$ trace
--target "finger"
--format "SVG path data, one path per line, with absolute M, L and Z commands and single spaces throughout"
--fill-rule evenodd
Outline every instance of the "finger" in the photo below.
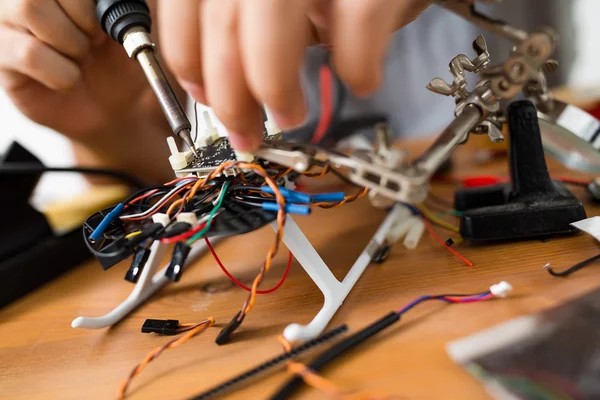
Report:
M 334 0 L 333 19 L 334 23 L 332 37 L 334 49 L 334 63 L 336 71 L 355 94 L 359 96 L 366 96 L 378 89 L 382 81 L 383 69 L 383 64 L 391 38 L 391 34 L 401 26 L 410 22 L 421 11 L 427 6 L 428 2 L 423 0 L 372 0 L 366 1 L 344 0 Z
M 252 151 L 258 147 L 262 139 L 262 115 L 258 104 L 251 93 L 245 80 L 239 48 L 237 22 L 239 1 L 235 0 L 206 0 L 202 7 L 202 27 L 201 31 L 203 54 L 203 68 L 205 79 L 206 98 L 217 116 L 228 129 L 231 142 L 236 149 L 243 151 Z
M 99 23 L 96 17 L 95 12 L 94 2 L 90 0 L 57 0 L 60 6 L 71 20 L 76 24 L 78 28 L 84 32 L 88 37 L 93 38 L 102 33 L 102 31 Z
M 259 101 L 267 105 L 283 128 L 289 128 L 301 124 L 306 116 L 306 106 L 300 81 L 300 71 L 306 46 L 311 38 L 307 14 L 310 9 L 312 1 L 266 0 L 240 0 L 240 30 L 239 34 L 243 63 L 250 90 Z
M 90 40 L 69 18 L 55 1 L 39 1 L 28 0 L 24 1 L 16 1 L 4 2 L 7 9 L 8 22 L 16 27 L 20 27 L 30 32 L 40 40 L 68 57 L 77 60 L 82 60 L 88 55 L 90 44 Z
M 49 88 L 56 90 L 65 90 L 72 87 L 80 77 L 80 69 L 73 61 L 60 54 L 29 34 L 6 27 L 0 27 L 0 70 L 13 72 L 9 74 L 3 74 L 3 78 L 1 83 L 6 90 L 10 91 L 23 82 L 16 73 L 26 76 L 41 83 Z
M 206 104 L 203 87 L 202 78 L 200 21 L 200 6 L 204 0 L 178 0 L 175 7 L 172 0 L 160 0 L 158 9 L 159 27 L 161 38 L 161 50 L 168 65 L 184 89 L 197 101 Z

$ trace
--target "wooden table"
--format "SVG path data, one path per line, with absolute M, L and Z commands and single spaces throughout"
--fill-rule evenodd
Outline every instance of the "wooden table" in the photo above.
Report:
M 347 323 L 356 330 L 421 295 L 448 292 L 479 292 L 502 280 L 508 280 L 516 289 L 508 299 L 465 305 L 426 304 L 411 311 L 402 322 L 337 361 L 324 374 L 345 389 L 372 389 L 410 399 L 487 399 L 481 385 L 450 360 L 444 348 L 448 342 L 513 318 L 554 306 L 598 286 L 600 268 L 592 266 L 566 279 L 551 278 L 541 267 L 548 262 L 563 267 L 596 254 L 599 247 L 591 237 L 584 235 L 549 240 L 485 246 L 460 245 L 458 249 L 475 264 L 471 269 L 466 266 L 426 235 L 416 251 L 408 251 L 398 244 L 385 264 L 370 266 L 336 316 L 331 326 Z M 136 364 L 153 348 L 165 342 L 165 337 L 141 334 L 140 327 L 146 318 L 169 318 L 193 323 L 212 315 L 220 326 L 227 323 L 239 308 L 247 294 L 230 284 L 208 254 L 186 272 L 181 283 L 170 285 L 120 324 L 108 330 L 78 330 L 70 327 L 71 320 L 80 315 L 93 316 L 102 315 L 124 299 L 132 286 L 123 280 L 125 265 L 103 272 L 96 262 L 91 261 L 1 311 L 0 329 L 0 397 L 14 399 L 113 399 L 118 386 Z M 130 392 L 130 399 L 176 399 L 188 397 L 281 352 L 276 336 L 291 322 L 307 323 L 322 306 L 322 297 L 300 267 L 295 263 L 288 279 L 280 291 L 260 297 L 236 336 L 235 342 L 223 347 L 213 344 L 220 327 L 212 328 L 178 348 L 166 352 L 135 379 Z M 295 218 L 335 273 L 343 276 L 383 218 L 385 213 L 371 208 L 365 199 L 340 209 L 315 211 L 311 217 Z M 226 240 L 216 248 L 223 261 L 237 277 L 249 283 L 262 262 L 273 237 L 273 230 L 266 228 L 258 232 Z M 506 162 L 477 165 L 466 147 L 460 151 L 454 174 L 459 176 L 484 173 L 506 174 Z M 290 376 L 281 370 L 266 379 L 229 396 L 233 399 L 264 399 Z M 264 287 L 276 283 L 284 270 L 286 253 L 282 250 Z M 452 186 L 437 184 L 432 192 L 451 200 Z M 315 390 L 304 390 L 298 398 L 309 399 L 322 398 Z M 567 173 L 553 163 L 554 173 Z M 598 209 L 590 206 L 587 213 L 594 216 Z M 581 198 L 588 198 L 581 189 L 576 189 Z

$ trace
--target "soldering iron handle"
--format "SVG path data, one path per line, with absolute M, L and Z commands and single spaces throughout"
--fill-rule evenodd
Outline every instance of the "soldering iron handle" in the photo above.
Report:
M 145 0 L 96 0 L 96 16 L 103 30 L 114 40 L 122 45 L 126 32 L 135 27 L 144 29 L 150 34 L 152 22 L 150 14 L 150 10 Z

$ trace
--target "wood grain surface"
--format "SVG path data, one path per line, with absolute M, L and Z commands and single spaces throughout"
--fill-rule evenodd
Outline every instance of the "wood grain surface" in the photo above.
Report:
M 124 263 L 104 273 L 96 262 L 91 261 L 0 311 L 0 399 L 114 399 L 119 384 L 148 351 L 169 339 L 139 332 L 145 318 L 179 319 L 183 323 L 199 321 L 213 315 L 218 325 L 178 348 L 166 352 L 149 366 L 132 383 L 130 399 L 182 399 L 197 393 L 281 352 L 276 338 L 288 323 L 307 323 L 322 306 L 322 297 L 304 271 L 295 262 L 287 281 L 278 292 L 260 297 L 231 344 L 221 347 L 214 344 L 216 335 L 238 310 L 247 294 L 230 284 L 210 256 L 206 255 L 189 269 L 180 283 L 170 285 L 117 326 L 102 330 L 76 330 L 69 325 L 76 316 L 98 316 L 107 312 L 127 296 L 133 286 L 122 279 L 126 269 Z M 598 244 L 588 235 L 485 246 L 461 245 L 456 248 L 475 264 L 470 269 L 426 235 L 416 251 L 408 251 L 398 244 L 385 264 L 370 266 L 335 317 L 331 326 L 347 323 L 353 329 L 358 329 L 420 295 L 447 292 L 479 292 L 502 280 L 509 281 L 516 288 L 510 298 L 466 305 L 427 304 L 412 310 L 400 323 L 341 358 L 324 371 L 324 375 L 346 390 L 374 390 L 408 399 L 487 399 L 481 385 L 450 360 L 444 348 L 448 342 L 513 318 L 551 307 L 599 286 L 600 266 L 591 266 L 566 279 L 551 278 L 541 267 L 548 261 L 561 268 L 598 253 Z M 294 218 L 337 276 L 342 278 L 385 215 L 383 211 L 374 209 L 364 200 L 335 210 L 316 210 L 312 216 Z M 261 264 L 273 238 L 273 230 L 266 228 L 261 231 L 229 239 L 215 246 L 223 261 L 239 279 L 250 283 Z M 453 173 L 459 176 L 478 174 L 506 174 L 506 160 L 480 165 L 474 162 L 469 148 L 460 149 Z M 229 396 L 233 399 L 265 399 L 290 376 L 286 371 L 279 371 Z M 264 284 L 265 288 L 277 282 L 285 267 L 286 252 L 282 250 Z M 454 187 L 447 184 L 434 184 L 431 192 L 450 201 Z M 310 388 L 298 393 L 298 399 L 320 399 L 322 395 Z M 553 172 L 582 177 L 551 164 Z M 588 215 L 597 215 L 598 208 L 588 206 Z M 580 188 L 576 192 L 583 200 L 587 196 Z

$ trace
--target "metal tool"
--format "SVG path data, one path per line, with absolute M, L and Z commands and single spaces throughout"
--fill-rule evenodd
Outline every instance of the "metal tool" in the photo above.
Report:
M 440 94 L 454 97 L 456 101 L 455 118 L 428 149 L 413 163 L 406 165 L 392 165 L 382 161 L 380 156 L 372 152 L 356 152 L 348 156 L 321 149 L 305 148 L 321 164 L 325 161 L 333 165 L 348 168 L 348 176 L 353 182 L 394 200 L 414 203 L 423 201 L 427 195 L 427 186 L 431 177 L 451 155 L 459 145 L 467 140 L 469 133 L 486 133 L 493 142 L 503 141 L 501 127 L 504 119 L 500 107 L 500 100 L 513 98 L 522 92 L 536 103 L 539 110 L 551 111 L 554 104 L 547 87 L 544 71 L 556 63 L 550 57 L 554 50 L 557 36 L 550 28 L 530 34 L 477 12 L 471 0 L 437 0 L 436 3 L 486 29 L 517 42 L 507 60 L 500 65 L 490 66 L 490 58 L 484 38 L 480 36 L 472 43 L 477 57 L 471 59 L 462 53 L 452 59 L 449 66 L 453 79 L 451 84 L 438 77 L 429 82 L 428 89 Z M 471 93 L 467 89 L 466 72 L 481 73 L 481 78 Z M 288 150 L 300 150 L 299 145 L 293 145 Z M 279 161 L 283 154 L 280 150 L 276 155 Z M 277 148 L 284 150 L 281 143 Z M 267 160 L 270 154 L 263 154 Z
M 150 34 L 152 25 L 149 8 L 144 0 L 98 0 L 96 10 L 97 17 L 103 29 L 111 38 L 124 47 L 129 57 L 138 61 L 159 102 L 162 109 L 174 134 L 180 137 L 192 151 L 196 152 L 195 146 L 191 136 L 191 124 L 186 115 L 155 54 L 155 45 Z

